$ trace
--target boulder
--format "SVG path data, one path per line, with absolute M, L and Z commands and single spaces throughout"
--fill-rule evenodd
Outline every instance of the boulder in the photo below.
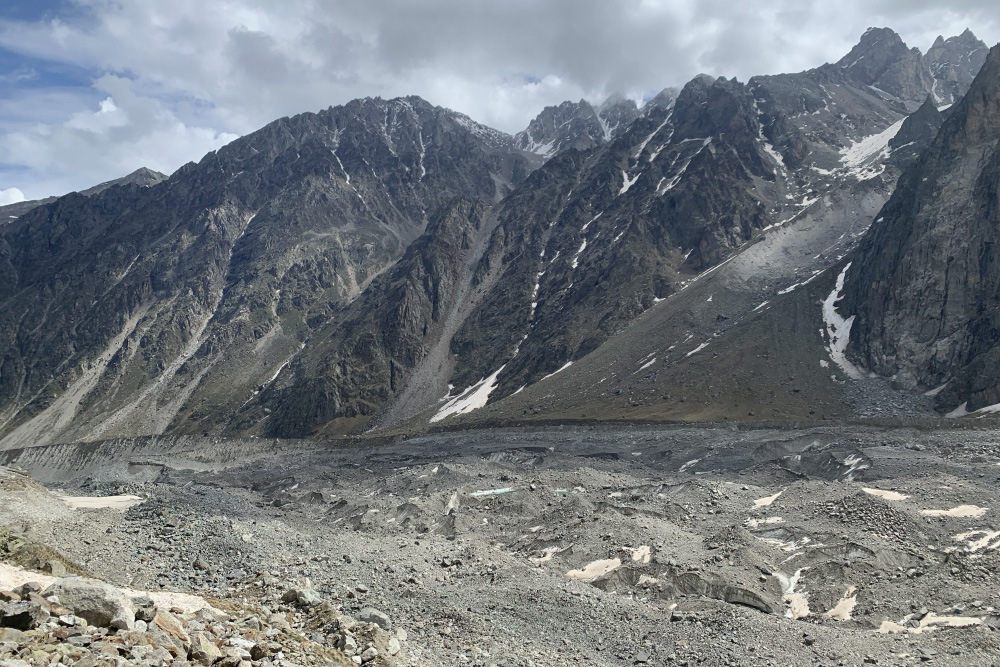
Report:
M 89 623 L 101 627 L 112 627 L 123 630 L 134 630 L 135 608 L 131 600 L 115 588 L 101 581 L 77 577 L 66 577 L 56 581 L 45 590 L 45 595 L 57 595 L 61 604 L 71 610 L 74 614 L 83 618 Z
M 191 635 L 191 640 L 189 656 L 189 660 L 198 662 L 207 667 L 223 656 L 222 652 L 207 633 L 201 632 L 196 632 Z
M 368 607 L 361 610 L 356 616 L 356 621 L 367 623 L 372 623 L 386 630 L 391 630 L 392 624 L 390 617 L 386 614 L 376 609 Z
M 9 602 L 0 609 L 0 626 L 24 631 L 36 628 L 49 619 L 49 613 L 40 603 L 28 601 L 20 601 L 16 602 Z

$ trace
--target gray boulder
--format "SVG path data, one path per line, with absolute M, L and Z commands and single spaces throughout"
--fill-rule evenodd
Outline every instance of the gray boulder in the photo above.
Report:
M 372 623 L 386 630 L 391 630 L 392 624 L 390 617 L 386 614 L 376 609 L 368 607 L 361 610 L 356 616 L 356 621 L 367 623 Z
M 45 595 L 57 595 L 62 605 L 68 608 L 91 624 L 101 627 L 111 627 L 127 630 L 134 630 L 135 610 L 132 601 L 117 589 L 101 581 L 77 577 L 66 577 L 56 581 L 45 590 Z

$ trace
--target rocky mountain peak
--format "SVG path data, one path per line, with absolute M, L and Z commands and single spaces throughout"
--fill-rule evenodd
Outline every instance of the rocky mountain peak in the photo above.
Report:
M 661 108 L 668 109 L 672 108 L 679 94 L 680 90 L 674 87 L 667 87 L 662 90 L 655 96 L 644 104 L 643 109 L 644 111 L 655 108 Z
M 163 181 L 167 180 L 168 176 L 164 174 L 145 167 L 141 167 L 133 172 L 121 178 L 103 183 L 83 191 L 80 193 L 88 196 L 97 194 L 110 187 L 117 185 L 133 184 L 145 187 L 155 185 Z
M 547 158 L 567 149 L 588 150 L 605 144 L 623 132 L 640 114 L 636 104 L 619 93 L 614 93 L 596 108 L 589 102 L 583 99 L 578 102 L 567 101 L 555 106 L 546 107 L 529 125 L 527 129 L 514 136 L 514 145 L 521 150 L 537 154 Z
M 837 65 L 862 84 L 870 86 L 877 91 L 904 104 L 911 110 L 915 109 L 934 88 L 934 79 L 919 49 L 908 47 L 897 33 L 887 28 L 870 28 L 848 55 L 838 61 Z
M 840 60 L 836 64 L 867 84 L 874 84 L 884 72 L 894 63 L 905 57 L 910 50 L 897 33 L 888 28 L 873 28 L 868 29 L 849 53 Z
M 616 92 L 607 98 L 598 109 L 598 116 L 601 121 L 606 141 L 617 136 L 629 126 L 640 114 L 639 109 L 635 102 Z
M 996 142 L 1000 135 L 1000 44 L 989 50 L 983 65 L 969 90 L 956 107 L 954 113 L 954 122 L 949 122 L 942 130 L 941 142 L 957 144 L 956 148 L 964 148 L 971 144 L 977 144 L 983 142 Z
M 952 103 L 958 100 L 968 88 L 984 63 L 989 50 L 986 44 L 974 35 L 971 30 L 966 29 L 961 35 L 945 39 L 940 35 L 925 55 L 925 60 L 937 83 L 934 91 L 939 103 Z

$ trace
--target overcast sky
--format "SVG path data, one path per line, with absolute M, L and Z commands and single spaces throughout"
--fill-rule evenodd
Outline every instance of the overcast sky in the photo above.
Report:
M 599 101 L 613 90 L 641 100 L 667 86 L 681 85 L 699 72 L 748 80 L 751 75 L 803 70 L 842 58 L 868 26 L 891 26 L 908 44 L 925 51 L 939 33 L 949 37 L 969 27 L 991 45 L 1000 40 L 1000 13 L 995 0 L 644 0 L 4 0 L 0 8 L 0 204 L 81 189 L 146 166 L 166 173 L 278 117 L 340 104 L 357 97 L 416 94 L 510 133 L 520 130 L 546 105 L 583 98 Z

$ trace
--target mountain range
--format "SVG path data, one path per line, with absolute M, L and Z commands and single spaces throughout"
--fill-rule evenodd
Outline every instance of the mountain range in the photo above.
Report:
M 145 170 L 87 192 L 0 209 L 0 448 L 159 433 L 308 437 L 529 419 L 816 419 L 862 415 L 893 406 L 894 414 L 965 414 L 998 404 L 997 261 L 992 251 L 997 212 L 1000 58 L 970 32 L 936 41 L 927 54 L 907 47 L 892 29 L 870 29 L 842 60 L 800 73 L 737 80 L 700 75 L 678 90 L 668 88 L 641 106 L 616 94 L 598 106 L 582 100 L 547 108 L 514 137 L 416 97 L 362 100 L 277 121 L 165 176 Z

